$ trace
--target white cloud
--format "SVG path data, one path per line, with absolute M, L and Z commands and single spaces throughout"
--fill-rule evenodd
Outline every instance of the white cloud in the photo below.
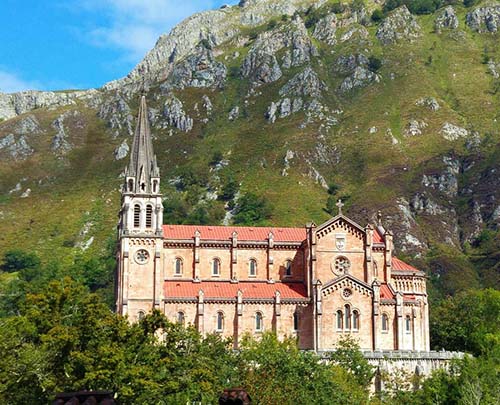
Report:
M 6 93 L 10 93 L 22 91 L 27 90 L 35 90 L 40 88 L 40 84 L 35 81 L 31 81 L 22 79 L 19 75 L 0 69 L 0 92 Z
M 130 62 L 138 62 L 154 45 L 160 35 L 169 31 L 178 22 L 196 12 L 213 8 L 222 0 L 110 0 L 106 1 L 98 0 L 78 1 L 79 10 L 91 13 L 98 13 L 101 23 L 87 30 L 86 35 L 93 45 L 115 49 L 123 52 L 123 57 Z

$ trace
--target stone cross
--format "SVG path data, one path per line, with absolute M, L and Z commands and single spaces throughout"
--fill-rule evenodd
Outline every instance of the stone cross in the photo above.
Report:
M 341 199 L 340 198 L 336 204 L 337 208 L 338 206 L 339 211 L 339 215 L 342 215 L 342 208 L 345 204 L 344 203 L 343 204 Z

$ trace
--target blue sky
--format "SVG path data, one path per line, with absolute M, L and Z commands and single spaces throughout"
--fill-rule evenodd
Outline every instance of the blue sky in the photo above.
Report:
M 13 92 L 29 89 L 50 90 L 99 87 L 108 81 L 125 76 L 155 43 L 159 35 L 169 31 L 174 25 L 195 12 L 218 7 L 223 4 L 236 4 L 236 0 L 25 0 L 0 0 L 0 92 Z

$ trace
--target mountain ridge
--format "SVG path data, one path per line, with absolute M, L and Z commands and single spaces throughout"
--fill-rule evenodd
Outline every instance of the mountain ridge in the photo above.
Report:
M 263 0 L 206 12 L 188 18 L 163 37 L 127 77 L 105 84 L 101 89 L 73 92 L 27 92 L 0 96 L 0 205 L 0 217 L 8 224 L 0 241 L 0 252 L 10 248 L 14 239 L 23 247 L 37 246 L 43 256 L 91 254 L 112 234 L 119 201 L 120 174 L 125 166 L 133 131 L 139 93 L 148 94 L 149 115 L 161 172 L 168 220 L 201 223 L 232 223 L 242 200 L 251 194 L 263 198 L 270 214 L 255 218 L 255 224 L 300 226 L 309 221 L 324 222 L 333 211 L 333 203 L 341 197 L 347 204 L 348 214 L 360 222 L 377 221 L 377 210 L 383 210 L 384 224 L 398 234 L 398 249 L 405 255 L 426 257 L 436 248 L 462 255 L 487 232 L 496 232 L 500 223 L 499 158 L 498 96 L 500 56 L 495 23 L 500 23 L 499 3 L 483 3 L 467 8 L 459 4 L 445 6 L 430 15 L 415 15 L 405 5 L 385 12 L 380 22 L 373 17 L 378 4 L 299 1 L 291 2 Z M 210 25 L 222 19 L 215 31 L 196 23 L 201 20 Z M 51 214 L 50 206 L 64 213 L 66 221 Z M 38 213 L 29 206 L 36 203 L 42 206 Z

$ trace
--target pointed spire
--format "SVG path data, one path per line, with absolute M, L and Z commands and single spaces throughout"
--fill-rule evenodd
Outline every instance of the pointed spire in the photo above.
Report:
M 148 113 L 145 96 L 141 96 L 140 105 L 135 133 L 131 151 L 131 157 L 127 172 L 127 177 L 135 177 L 135 193 L 151 193 L 151 177 L 159 177 L 159 170 L 156 161 L 156 157 L 154 154 L 148 117 Z

